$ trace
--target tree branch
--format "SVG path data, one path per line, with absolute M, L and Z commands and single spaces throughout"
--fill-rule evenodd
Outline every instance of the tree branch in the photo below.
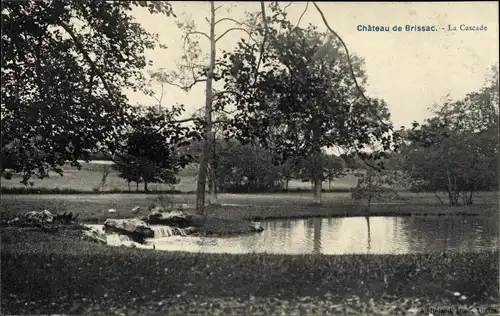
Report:
M 238 30 L 243 31 L 248 34 L 250 38 L 254 41 L 256 40 L 254 39 L 249 31 L 243 28 L 237 27 L 233 28 L 231 28 L 225 31 L 223 34 L 218 37 L 217 37 L 215 41 L 217 42 L 222 38 L 228 33 L 232 31 Z
M 191 35 L 201 35 L 205 37 L 210 40 L 210 38 L 206 33 L 198 31 L 192 31 L 188 33 L 183 37 L 186 38 Z
M 194 121 L 200 118 L 196 117 L 192 117 L 190 118 L 183 119 L 177 120 L 173 120 L 169 122 L 176 123 L 184 123 Z
M 264 37 L 261 46 L 259 55 L 259 59 L 257 64 L 256 71 L 254 78 L 254 82 L 253 82 L 252 86 L 255 86 L 256 83 L 258 78 L 258 72 L 259 68 L 264 56 L 264 52 L 265 46 L 267 40 L 268 30 L 267 18 L 265 10 L 265 5 L 263 1 L 260 1 L 261 7 L 261 11 L 264 27 Z
M 241 97 L 241 98 L 245 99 L 245 97 L 238 92 L 237 92 L 233 90 L 225 90 L 217 92 L 216 91 L 213 95 L 213 99 L 214 98 L 221 95 L 226 93 L 233 94 L 234 94 Z
M 293 2 L 294 1 L 290 1 L 285 7 L 283 10 L 284 11 L 286 11 L 287 8 L 290 7 Z
M 380 122 L 382 124 L 386 127 L 392 130 L 392 127 L 384 122 L 380 117 L 373 109 L 370 105 L 371 104 L 367 97 L 364 94 L 361 88 L 358 83 L 356 76 L 355 76 L 350 55 L 347 46 L 343 40 L 329 25 L 326 19 L 324 14 L 314 0 L 313 3 L 317 10 L 320 14 L 323 21 L 328 30 L 340 41 L 344 48 L 346 52 L 347 57 L 350 71 L 355 83 L 357 89 L 362 98 L 368 103 L 368 108 L 372 113 Z
M 155 72 L 150 72 L 150 76 L 155 77 L 158 82 L 162 83 L 166 83 L 173 86 L 177 87 L 187 92 L 188 91 L 195 85 L 198 83 L 207 81 L 206 80 L 206 78 L 194 79 L 193 82 L 187 85 L 182 85 L 174 82 L 168 79 L 168 74 L 163 73 L 159 71 Z
M 60 26 L 70 35 L 79 51 L 81 52 L 84 57 L 84 58 L 97 76 L 99 77 L 110 97 L 114 98 L 114 93 L 112 92 L 110 87 L 104 77 L 102 73 L 99 71 L 94 62 L 90 57 L 85 49 L 78 39 L 73 31 L 70 27 L 63 23 L 60 23 Z
M 304 10 L 300 16 L 296 27 L 298 27 L 301 21 L 301 20 L 308 9 L 309 2 L 306 2 L 306 6 Z
M 162 94 L 161 94 L 160 98 L 158 98 L 154 95 L 151 96 L 158 102 L 158 103 L 161 108 L 161 103 L 163 96 L 163 83 L 161 83 L 162 90 Z
M 237 110 L 232 111 L 230 112 L 226 110 L 222 109 L 219 111 L 222 112 L 226 114 L 230 115 L 234 114 Z
M 381 172 L 383 169 L 368 162 L 364 159 L 358 156 L 366 166 L 367 166 L 378 172 Z
M 226 120 L 216 120 L 212 121 L 212 123 L 213 125 L 218 124 L 225 123 L 229 122 Z
M 226 17 L 227 18 L 223 18 L 215 22 L 215 26 L 216 25 L 221 22 L 226 21 L 230 21 L 236 23 L 238 25 L 240 25 L 249 27 L 251 26 L 247 24 L 236 20 L 235 19 Z
M 167 83 L 173 86 L 179 87 L 181 89 L 187 92 L 188 91 L 195 85 L 196 85 L 197 83 L 204 82 L 208 79 L 195 79 L 191 84 L 184 86 L 179 85 L 181 84 L 176 84 L 176 83 L 165 80 L 165 83 Z

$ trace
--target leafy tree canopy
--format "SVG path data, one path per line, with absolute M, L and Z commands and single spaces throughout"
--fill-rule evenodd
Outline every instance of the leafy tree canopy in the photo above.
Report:
M 389 114 L 384 100 L 372 99 L 369 106 L 362 98 L 351 74 L 346 54 L 341 50 L 338 42 L 329 34 L 320 33 L 313 25 L 306 28 L 296 27 L 286 19 L 286 14 L 277 7 L 273 7 L 273 14 L 267 18 L 267 29 L 263 23 L 254 25 L 254 36 L 266 37 L 265 54 L 259 55 L 260 48 L 258 44 L 241 40 L 233 52 L 224 54 L 215 79 L 223 79 L 226 93 L 217 96 L 220 101 L 216 104 L 224 106 L 232 105 L 236 107 L 231 121 L 226 130 L 226 137 L 235 137 L 243 142 L 258 141 L 270 148 L 284 161 L 291 156 L 310 156 L 325 147 L 340 146 L 348 150 L 363 151 L 367 145 L 378 141 L 383 149 L 389 149 L 391 144 Z M 351 62 L 355 75 L 361 83 L 366 81 L 362 59 L 353 55 Z
M 102 0 L 76 1 L 14 1 L 2 2 L 2 65 L 1 76 L 3 87 L 1 104 L 2 174 L 8 169 L 23 173 L 23 183 L 27 184 L 31 176 L 46 177 L 49 171 L 63 172 L 59 167 L 68 160 L 78 167 L 78 159 L 88 160 L 90 154 L 102 146 L 111 151 L 116 150 L 123 123 L 127 117 L 128 102 L 123 89 L 144 90 L 141 70 L 148 64 L 143 51 L 157 46 L 157 37 L 146 32 L 130 13 L 134 7 L 145 7 L 152 13 L 158 13 L 173 16 L 172 8 L 168 2 L 130 1 L 106 1 Z

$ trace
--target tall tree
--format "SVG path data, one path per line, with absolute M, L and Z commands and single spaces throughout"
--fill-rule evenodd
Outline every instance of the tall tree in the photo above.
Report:
M 125 145 L 117 156 L 115 160 L 122 175 L 126 178 L 133 180 L 138 177 L 144 184 L 144 190 L 148 192 L 148 183 L 162 182 L 171 183 L 175 183 L 175 174 L 179 169 L 184 167 L 191 162 L 191 156 L 188 151 L 179 156 L 179 147 L 186 146 L 193 140 L 197 140 L 199 135 L 196 131 L 189 127 L 183 126 L 176 122 L 175 118 L 181 115 L 184 110 L 182 106 L 174 106 L 169 109 L 162 109 L 159 112 L 156 106 L 150 107 L 135 107 L 126 137 L 126 141 Z
M 356 80 L 363 81 L 367 80 L 362 68 L 362 60 L 352 55 L 348 63 L 347 55 L 341 51 L 337 41 L 329 34 L 319 33 L 315 27 L 299 28 L 286 19 L 286 14 L 278 7 L 273 7 L 273 19 L 269 21 L 267 28 L 261 24 L 256 26 L 257 37 L 267 34 L 266 51 L 262 69 L 256 74 L 260 61 L 256 57 L 259 47 L 252 42 L 241 41 L 233 52 L 224 54 L 218 76 L 224 79 L 226 90 L 238 91 L 238 94 L 225 95 L 227 103 L 236 104 L 237 110 L 232 119 L 233 127 L 227 130 L 227 137 L 236 137 L 245 143 L 258 139 L 265 147 L 273 147 L 285 160 L 288 156 L 303 157 L 313 157 L 314 203 L 320 204 L 323 173 L 322 149 L 326 147 L 338 146 L 357 151 L 363 150 L 365 146 L 378 141 L 382 148 L 387 150 L 391 143 L 389 116 L 386 104 L 381 100 L 369 99 L 369 105 L 360 96 L 361 91 Z M 281 135 L 270 144 L 268 135 L 268 126 L 276 123 Z M 357 79 L 349 75 L 352 68 Z
M 124 89 L 144 89 L 141 70 L 148 64 L 143 51 L 157 46 L 157 38 L 144 30 L 131 14 L 131 10 L 136 7 L 147 7 L 150 12 L 174 16 L 169 2 L 92 0 L 88 1 L 7 1 L 2 3 L 2 59 L 1 76 L 3 88 L 1 100 L 2 174 L 8 169 L 23 174 L 23 183 L 27 184 L 33 176 L 46 177 L 50 170 L 62 174 L 61 166 L 68 160 L 77 167 L 79 159 L 88 160 L 92 153 L 103 147 L 113 152 L 116 148 L 123 122 L 126 118 L 128 105 Z
M 482 88 L 477 91 L 467 94 L 464 99 L 456 101 L 449 100 L 440 105 L 434 106 L 435 116 L 427 120 L 421 125 L 414 123 L 414 127 L 409 133 L 409 138 L 412 142 L 407 145 L 405 164 L 406 170 L 416 179 L 425 181 L 428 189 L 435 191 L 442 190 L 448 191 L 449 205 L 459 205 L 461 196 L 464 204 L 471 204 L 473 191 L 492 189 L 498 185 L 498 158 L 499 150 L 498 139 L 499 135 L 498 122 L 499 117 L 498 106 L 498 70 L 494 70 L 492 78 Z
M 214 139 L 213 124 L 213 103 L 216 98 L 227 91 L 214 91 L 214 71 L 216 66 L 217 46 L 217 42 L 233 31 L 242 31 L 249 34 L 243 23 L 230 17 L 217 18 L 216 14 L 223 6 L 216 6 L 214 1 L 209 1 L 209 15 L 206 19 L 209 23 L 209 29 L 208 33 L 197 30 L 194 22 L 180 23 L 179 26 L 184 29 L 185 33 L 184 40 L 186 50 L 183 60 L 187 63 L 180 68 L 191 73 L 191 82 L 180 84 L 171 79 L 177 77 L 177 74 L 170 74 L 160 71 L 152 73 L 153 76 L 160 80 L 177 86 L 187 91 L 191 89 L 194 85 L 200 82 L 205 82 L 206 87 L 205 92 L 205 102 L 203 122 L 204 135 L 203 150 L 200 161 L 197 183 L 196 200 L 196 211 L 200 214 L 204 214 L 205 200 L 208 166 L 212 165 L 211 170 L 215 171 L 215 166 L 213 148 Z M 201 36 L 209 40 L 210 46 L 208 57 L 208 63 L 199 62 L 201 51 L 199 48 L 197 39 L 192 39 Z M 237 25 L 227 29 L 219 35 L 216 32 L 216 26 L 223 21 L 231 22 Z M 266 24 L 265 6 L 264 2 L 260 1 L 262 18 Z M 211 197 L 216 199 L 216 194 L 212 191 Z M 211 203 L 217 203 L 217 201 L 208 201 Z M 216 186 L 211 186 L 214 191 Z

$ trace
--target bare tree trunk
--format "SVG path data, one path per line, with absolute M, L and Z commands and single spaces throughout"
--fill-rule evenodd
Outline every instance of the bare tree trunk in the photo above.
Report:
M 216 162 L 215 133 L 213 130 L 211 133 L 211 151 L 209 169 L 209 189 L 210 191 L 208 203 L 210 205 L 217 205 L 218 203 L 217 191 L 216 170 L 217 169 Z
M 206 87 L 205 114 L 204 136 L 203 151 L 199 166 L 196 196 L 196 213 L 204 216 L 206 183 L 207 177 L 207 169 L 209 161 L 211 145 L 212 119 L 212 100 L 213 96 L 212 89 L 213 74 L 215 66 L 216 49 L 215 26 L 215 8 L 214 3 L 212 0 L 210 3 L 211 10 L 210 29 L 210 64 L 207 72 Z
M 369 253 L 371 250 L 371 232 L 369 216 L 365 216 L 365 219 L 367 223 L 367 231 L 368 235 L 367 244 L 367 252 Z
M 146 181 L 144 181 L 144 192 L 148 192 L 148 182 Z
M 454 205 L 453 202 L 452 188 L 452 184 L 450 175 L 449 170 L 445 171 L 447 172 L 448 185 L 448 189 L 449 205 L 452 206 Z
M 317 205 L 323 204 L 322 203 L 322 180 L 320 177 L 316 177 L 315 181 L 314 182 L 314 194 L 313 203 Z
M 373 187 L 372 185 L 373 177 L 371 169 L 367 175 L 368 179 L 368 189 L 367 187 L 368 194 L 367 201 L 367 205 L 364 212 L 368 214 L 369 211 L 371 206 L 371 202 L 373 197 Z
M 433 191 L 438 200 L 442 203 L 440 204 L 444 204 L 443 200 L 440 198 L 436 191 Z
M 467 201 L 467 205 L 472 205 L 473 203 L 473 201 L 472 196 L 473 192 L 471 189 L 470 194 L 470 195 Z
M 131 191 L 131 187 L 130 183 L 132 182 L 129 181 L 127 182 L 128 186 L 128 191 L 130 192 Z
M 458 190 L 456 181 L 456 177 L 454 175 L 453 179 L 454 185 L 454 196 L 453 194 L 454 201 L 454 205 L 457 206 L 459 205 L 460 190 Z
M 136 192 L 139 192 L 139 182 L 136 182 Z
M 313 218 L 313 231 L 314 229 L 313 236 L 313 253 L 316 254 L 320 254 L 322 249 L 321 240 L 322 220 L 321 218 Z
M 320 134 L 320 127 L 317 118 L 314 120 L 313 133 L 313 146 L 315 146 L 314 155 L 313 177 L 314 187 L 313 194 L 314 194 L 313 198 L 313 202 L 315 205 L 319 205 L 322 203 L 321 199 L 323 176 L 323 169 L 322 156 L 321 149 L 319 144 Z

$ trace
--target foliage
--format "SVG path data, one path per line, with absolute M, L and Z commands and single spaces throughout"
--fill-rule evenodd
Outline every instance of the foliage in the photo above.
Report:
M 177 26 L 183 30 L 183 45 L 184 53 L 182 57 L 182 62 L 177 64 L 179 72 L 166 73 L 162 70 L 151 72 L 151 76 L 157 81 L 175 86 L 187 91 L 200 82 L 205 82 L 205 104 L 202 117 L 196 117 L 196 112 L 191 119 L 196 122 L 203 131 L 203 150 L 200 159 L 197 181 L 197 194 L 196 209 L 198 214 L 204 214 L 205 197 L 207 174 L 211 193 L 209 204 L 217 204 L 215 178 L 216 163 L 215 158 L 215 140 L 213 126 L 213 114 L 218 112 L 217 105 L 217 96 L 225 92 L 216 91 L 213 87 L 215 77 L 214 72 L 216 66 L 217 42 L 228 34 L 237 31 L 242 31 L 252 35 L 242 26 L 245 24 L 230 17 L 219 17 L 220 10 L 223 6 L 216 6 L 214 1 L 209 1 L 210 9 L 209 14 L 205 19 L 209 25 L 207 32 L 197 29 L 194 21 L 178 22 Z M 209 40 L 209 53 L 205 55 L 199 46 L 199 35 Z M 224 21 L 234 23 L 239 27 L 229 27 L 220 34 L 218 24 Z M 261 13 L 264 20 L 266 16 L 264 2 L 261 2 Z M 229 13 L 230 9 L 225 10 Z
M 218 189 L 222 192 L 265 192 L 281 186 L 280 180 L 279 167 L 273 164 L 272 158 L 268 150 L 257 145 L 247 144 L 243 145 L 236 141 L 224 141 L 222 140 L 217 143 L 217 170 L 216 170 Z
M 405 183 L 408 187 L 404 174 L 400 172 L 396 171 L 383 170 L 377 171 L 370 168 L 365 170 L 356 172 L 355 174 L 358 178 L 358 185 L 352 190 L 351 195 L 354 200 L 361 201 L 366 200 L 365 211 L 370 211 L 371 203 L 376 200 L 381 201 L 385 201 L 397 199 L 402 199 L 398 192 L 400 190 L 405 189 Z
M 101 165 L 102 176 L 100 182 L 98 186 L 94 187 L 94 191 L 102 191 L 107 185 L 107 179 L 110 173 L 112 172 L 113 168 L 111 165 L 103 165 L 102 167 Z
M 169 192 L 162 194 L 157 195 L 154 199 L 152 204 L 150 205 L 148 209 L 151 210 L 157 207 L 161 208 L 163 210 L 168 211 L 172 211 L 176 210 L 175 207 L 175 198 L 173 190 L 172 192 Z M 181 210 L 183 209 L 179 206 L 177 210 Z
M 359 148 L 371 142 L 371 136 L 381 136 L 385 131 L 364 104 L 360 101 L 352 79 L 348 74 L 345 56 L 334 39 L 327 35 L 319 33 L 313 26 L 303 29 L 294 27 L 286 18 L 286 13 L 277 11 L 267 25 L 270 29 L 267 49 L 262 70 L 255 77 L 257 45 L 242 40 L 232 53 L 226 53 L 220 63 L 218 78 L 224 80 L 225 88 L 236 93 L 225 95 L 227 101 L 235 101 L 237 110 L 232 121 L 232 129 L 227 132 L 244 141 L 248 141 L 256 136 L 263 143 L 288 156 L 306 156 L 314 153 L 314 147 L 330 147 L 334 145 Z M 353 57 L 356 76 L 366 82 L 366 77 L 362 68 L 363 62 L 359 57 Z M 379 100 L 373 100 L 375 107 L 386 120 L 389 116 L 385 103 Z M 278 127 L 277 134 L 283 135 L 272 144 L 268 144 L 268 132 L 271 127 Z M 257 35 L 263 36 L 264 29 L 262 25 L 257 25 Z M 313 139 L 314 129 L 322 135 L 319 139 Z
M 243 143 L 258 142 L 271 151 L 275 157 L 283 162 L 289 158 L 306 157 L 316 157 L 313 174 L 316 181 L 323 176 L 322 160 L 320 154 L 322 149 L 338 146 L 348 151 L 363 151 L 368 144 L 377 143 L 380 148 L 371 154 L 375 157 L 379 157 L 381 151 L 390 149 L 391 143 L 389 116 L 385 101 L 372 98 L 369 105 L 362 99 L 350 71 L 347 56 L 343 53 L 337 40 L 329 34 L 320 33 L 313 25 L 306 28 L 296 27 L 286 18 L 286 14 L 277 7 L 273 7 L 273 15 L 268 17 L 267 28 L 261 23 L 254 26 L 254 38 L 267 36 L 265 56 L 259 55 L 260 45 L 242 39 L 231 53 L 226 52 L 221 59 L 215 76 L 217 80 L 223 80 L 225 90 L 233 92 L 220 95 L 218 105 L 234 104 L 236 108 L 230 121 L 227 125 L 225 136 L 229 138 L 234 137 Z M 364 84 L 366 79 L 361 58 L 352 55 L 352 62 L 356 78 Z
M 459 205 L 461 196 L 464 204 L 473 204 L 472 195 L 474 191 L 483 190 L 490 190 L 498 186 L 498 71 L 491 81 L 478 91 L 467 94 L 463 100 L 455 101 L 448 100 L 444 104 L 435 107 L 435 116 L 427 120 L 421 125 L 415 123 L 412 130 L 408 132 L 408 141 L 403 150 L 405 157 L 404 169 L 416 180 L 424 180 L 427 187 L 433 191 L 447 190 L 450 205 Z
M 285 182 L 285 190 L 286 190 L 290 189 L 288 187 L 289 181 L 295 178 L 298 178 L 298 170 L 297 166 L 298 162 L 295 158 L 291 157 L 280 163 L 277 168 L 278 168 L 279 179 Z
M 2 3 L 2 65 L 1 75 L 2 85 L 1 116 L 2 160 L 1 171 L 4 176 L 12 172 L 23 172 L 22 183 L 27 184 L 33 176 L 47 177 L 50 171 L 62 174 L 61 166 L 68 160 L 78 167 L 78 159 L 89 160 L 90 154 L 103 147 L 113 152 L 116 148 L 123 122 L 127 116 L 128 102 L 123 89 L 144 90 L 141 71 L 148 63 L 144 55 L 144 50 L 156 47 L 157 37 L 147 33 L 133 18 L 131 10 L 136 7 L 145 7 L 152 13 L 158 13 L 173 16 L 169 2 L 92 0 L 88 1 L 8 1 Z
M 122 149 L 115 159 L 116 167 L 120 172 L 120 177 L 124 178 L 129 182 L 143 182 L 147 192 L 147 184 L 157 182 L 176 183 L 175 173 L 190 163 L 192 158 L 188 152 L 179 155 L 178 147 L 189 145 L 192 140 L 196 140 L 200 137 L 196 131 L 189 127 L 182 126 L 175 122 L 175 117 L 181 115 L 184 110 L 182 106 L 174 106 L 170 109 L 159 110 L 152 106 L 150 107 L 136 107 L 132 113 L 128 131 L 126 135 L 126 142 Z
M 321 181 L 328 180 L 330 189 L 331 187 L 331 183 L 334 179 L 345 175 L 344 169 L 345 165 L 344 161 L 339 157 L 335 155 L 330 155 L 323 152 L 322 155 L 322 164 L 323 172 L 321 175 Z M 296 171 L 298 178 L 304 182 L 308 181 L 312 181 L 314 179 L 315 165 L 318 163 L 313 155 L 305 158 L 299 158 L 298 162 L 296 165 Z

